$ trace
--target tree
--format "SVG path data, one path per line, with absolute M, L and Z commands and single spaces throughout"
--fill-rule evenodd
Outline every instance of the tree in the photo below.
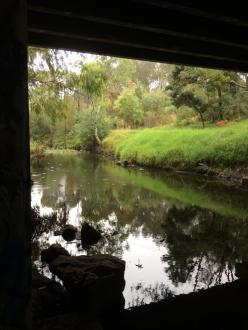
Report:
M 119 112 L 120 117 L 124 120 L 124 125 L 133 128 L 140 126 L 143 124 L 143 116 L 142 105 L 140 99 L 136 96 L 135 91 L 135 89 L 131 88 L 127 88 L 121 93 L 115 102 L 114 106 L 117 112 Z
M 63 100 L 63 107 L 62 116 L 56 122 L 54 125 L 53 142 L 53 146 L 56 148 L 61 148 L 61 147 L 65 149 L 70 148 L 74 148 L 74 144 L 71 144 L 70 137 L 70 133 L 75 123 L 77 114 L 78 112 L 77 106 L 77 102 L 73 97 L 72 95 L 66 95 Z
M 65 52 L 51 49 L 33 48 L 29 48 L 29 66 L 28 64 L 29 72 L 29 104 L 30 110 L 39 113 L 45 113 L 54 121 L 62 114 L 63 106 L 63 96 L 65 87 L 65 75 L 67 71 L 64 61 L 65 56 Z
M 155 126 L 160 125 L 162 124 L 166 115 L 165 108 L 171 104 L 169 96 L 165 92 L 158 88 L 156 88 L 142 93 L 142 105 L 144 112 L 144 120 L 145 126 L 151 127 Z
M 240 78 L 237 73 L 229 72 L 221 70 L 206 69 L 181 66 L 175 66 L 170 76 L 169 82 L 170 82 L 169 88 L 171 89 L 174 102 L 177 103 L 179 98 L 181 105 L 183 100 L 183 99 L 188 102 L 193 103 L 197 106 L 197 111 L 202 118 L 203 113 L 204 113 L 211 118 L 213 122 L 224 119 L 224 99 L 225 95 L 232 93 L 231 84 L 232 81 L 237 82 Z M 180 94 L 187 92 L 185 97 L 185 95 L 180 98 Z M 189 91 L 194 94 L 196 94 L 189 96 L 188 90 Z M 199 99 L 199 93 L 201 94 Z M 200 111 L 200 107 L 203 106 Z M 184 105 L 189 105 L 188 103 Z
M 94 119 L 94 127 L 95 125 L 94 134 L 97 145 L 101 145 L 101 140 L 98 133 L 98 127 L 97 122 L 99 115 L 100 110 L 96 103 L 102 95 L 105 86 L 107 81 L 107 76 L 105 71 L 103 67 L 99 63 L 93 62 L 94 63 L 83 64 L 82 66 L 78 84 L 79 89 L 86 94 L 91 104 L 91 108 L 92 114 L 91 118 Z
M 30 130 L 30 135 L 34 141 L 35 141 L 51 146 L 52 142 L 53 132 L 53 125 L 51 120 L 47 114 L 43 113 L 37 114 L 33 112 L 30 112 L 30 126 L 29 124 Z
M 76 122 L 71 132 L 70 139 L 75 146 L 81 146 L 87 150 L 93 150 L 99 145 L 95 137 L 95 131 L 97 130 L 98 137 L 101 141 L 107 134 L 112 126 L 112 120 L 108 117 L 104 111 L 100 111 L 96 113 L 95 111 L 90 108 L 88 108 L 78 114 Z
M 192 90 L 187 90 L 183 92 L 175 99 L 175 105 L 179 107 L 183 105 L 186 105 L 191 108 L 195 110 L 196 112 L 200 117 L 202 124 L 203 128 L 205 127 L 205 123 L 203 115 L 207 108 L 207 104 L 204 101 L 204 96 L 193 92 Z

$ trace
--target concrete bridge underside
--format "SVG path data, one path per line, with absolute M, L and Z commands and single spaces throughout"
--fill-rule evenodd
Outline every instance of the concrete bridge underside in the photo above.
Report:
M 56 0 L 1 0 L 0 5 L 1 48 L 0 53 L 0 75 L 1 79 L 0 100 L 0 157 L 1 161 L 0 174 L 0 329 L 27 329 L 31 327 L 30 302 L 30 239 L 30 189 L 28 108 L 27 45 L 81 51 L 99 54 L 171 63 L 176 63 L 248 72 L 248 15 L 244 4 L 240 6 L 226 3 L 224 7 L 221 2 L 197 2 L 150 0 L 102 1 L 91 0 L 86 2 L 73 0 L 68 1 Z

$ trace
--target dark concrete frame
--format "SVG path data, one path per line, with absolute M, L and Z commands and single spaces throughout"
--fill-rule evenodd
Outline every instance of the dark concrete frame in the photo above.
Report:
M 30 175 L 29 152 L 28 111 L 27 39 L 27 7 L 26 0 L 0 0 L 0 23 L 1 39 L 0 62 L 0 77 L 1 81 L 0 94 L 0 198 L 0 329 L 29 329 L 31 325 L 29 310 L 30 300 L 30 279 L 31 275 L 30 244 L 29 234 L 30 230 Z
M 114 1 L 106 0 L 100 5 L 101 1 L 93 0 L 86 2 L 73 0 L 69 1 L 57 0 L 0 0 L 0 29 L 1 37 L 0 60 L 0 77 L 1 81 L 0 92 L 0 329 L 31 329 L 30 287 L 31 277 L 30 242 L 30 182 L 28 111 L 28 90 L 27 45 L 59 48 L 82 51 L 95 52 L 100 54 L 158 61 L 188 64 L 229 69 L 240 71 L 248 71 L 248 22 L 246 9 L 226 3 L 216 2 L 214 6 L 206 2 L 197 2 L 193 5 L 184 1 L 138 0 Z M 27 24 L 27 12 L 29 17 Z

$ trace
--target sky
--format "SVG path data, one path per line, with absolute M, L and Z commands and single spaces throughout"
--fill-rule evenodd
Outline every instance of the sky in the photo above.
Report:
M 82 57 L 84 58 L 84 62 L 91 62 L 95 60 L 96 56 L 97 55 L 83 53 L 67 51 L 63 51 L 66 53 L 67 57 L 65 58 L 65 62 L 69 70 L 76 73 L 79 73 L 80 71 L 79 65 L 77 64 L 81 59 L 82 61 Z

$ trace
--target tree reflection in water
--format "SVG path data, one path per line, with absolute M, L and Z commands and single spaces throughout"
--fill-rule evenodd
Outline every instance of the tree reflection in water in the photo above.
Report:
M 223 282 L 224 277 L 226 281 L 234 281 L 235 263 L 246 259 L 247 252 L 248 222 L 225 217 L 218 215 L 212 211 L 200 209 L 195 207 L 187 207 L 180 209 L 173 207 L 166 213 L 164 220 L 163 228 L 169 253 L 162 256 L 162 261 L 167 263 L 166 272 L 175 285 L 189 281 L 194 282 L 194 291 L 200 288 L 206 288 Z
M 130 289 L 134 297 L 128 304 L 129 308 L 137 306 L 143 305 L 149 302 L 157 302 L 163 299 L 165 299 L 173 297 L 174 295 L 170 289 L 163 283 L 157 283 L 154 285 L 147 285 L 147 286 L 143 283 L 142 282 L 138 282 L 135 286 L 131 286 L 131 288 Z
M 33 168 L 34 180 L 31 202 L 39 204 L 42 214 L 53 211 L 57 212 L 56 222 L 47 220 L 47 228 L 33 241 L 33 260 L 37 260 L 41 249 L 54 242 L 62 243 L 73 254 L 85 254 L 106 253 L 126 258 L 127 266 L 126 271 L 129 288 L 128 306 L 154 301 L 179 293 L 193 291 L 235 279 L 235 263 L 245 261 L 248 255 L 248 218 L 247 192 L 238 192 L 234 194 L 232 189 L 209 181 L 176 176 L 154 171 L 150 173 L 133 169 L 123 169 L 107 161 L 100 161 L 89 156 L 60 155 L 46 159 L 43 167 Z M 74 224 L 79 231 L 84 220 L 103 233 L 103 237 L 98 243 L 87 250 L 83 250 L 76 242 L 68 244 L 59 236 L 55 236 L 53 232 L 61 230 L 66 223 Z M 139 259 L 143 267 L 140 271 L 135 265 Z M 153 253 L 148 261 L 149 252 Z

